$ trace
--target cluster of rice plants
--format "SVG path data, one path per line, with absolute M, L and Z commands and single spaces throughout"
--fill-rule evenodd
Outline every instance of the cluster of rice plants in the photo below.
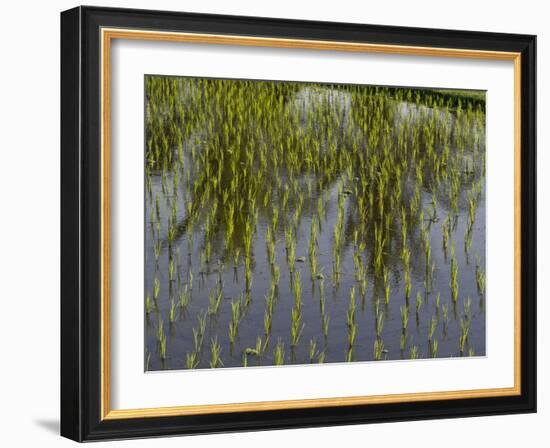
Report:
M 290 345 L 293 347 L 297 346 L 304 328 L 304 324 L 302 324 L 302 307 L 301 294 L 302 296 L 301 287 L 301 277 L 300 272 L 297 272 L 294 281 L 294 290 L 295 300 L 294 305 L 291 312 L 292 321 L 291 322 L 291 332 Z
M 348 340 L 348 349 L 346 359 L 348 362 L 352 361 L 353 351 L 353 346 L 356 338 L 357 332 L 357 327 L 355 321 L 355 289 L 353 286 L 350 291 L 350 295 L 349 306 L 347 314 Z
M 145 76 L 145 276 L 144 309 L 146 332 L 146 370 L 238 367 L 482 355 L 485 351 L 485 178 L 485 93 L 356 85 Z M 417 325 L 408 323 L 412 312 Z

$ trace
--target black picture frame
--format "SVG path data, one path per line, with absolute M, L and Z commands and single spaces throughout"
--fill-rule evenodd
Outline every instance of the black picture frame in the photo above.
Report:
M 536 412 L 536 270 L 536 36 L 526 35 L 324 22 L 91 7 L 78 7 L 61 13 L 61 435 L 79 441 L 305 427 Z M 496 51 L 521 53 L 521 357 L 520 362 L 521 394 L 514 396 L 310 408 L 107 420 L 101 418 L 101 254 L 100 241 L 101 231 L 100 76 L 100 31 L 102 27 L 313 40 Z

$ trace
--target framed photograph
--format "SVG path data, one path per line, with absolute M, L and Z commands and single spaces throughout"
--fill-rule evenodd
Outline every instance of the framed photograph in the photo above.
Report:
M 531 412 L 536 410 L 536 321 L 535 36 L 88 7 L 79 7 L 61 13 L 61 158 L 62 322 L 61 435 L 78 441 Z

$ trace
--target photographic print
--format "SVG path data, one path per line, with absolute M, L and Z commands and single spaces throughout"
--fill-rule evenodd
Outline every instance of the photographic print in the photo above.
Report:
M 130 10 L 80 6 L 61 13 L 61 435 L 77 441 L 136 438 L 536 412 L 536 269 L 536 36 L 528 35 L 160 11 Z
M 476 91 L 299 82 L 145 76 L 145 370 L 270 366 L 298 364 L 446 358 L 485 355 L 485 91 Z

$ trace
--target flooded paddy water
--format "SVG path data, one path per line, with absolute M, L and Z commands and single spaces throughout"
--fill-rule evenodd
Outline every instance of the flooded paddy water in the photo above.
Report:
M 485 355 L 485 93 L 346 85 L 146 76 L 145 221 L 145 370 L 232 367 L 475 356 Z

